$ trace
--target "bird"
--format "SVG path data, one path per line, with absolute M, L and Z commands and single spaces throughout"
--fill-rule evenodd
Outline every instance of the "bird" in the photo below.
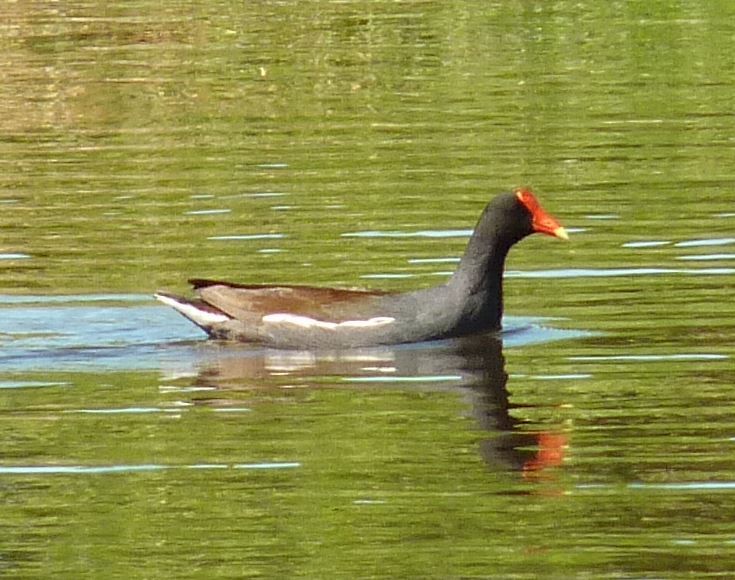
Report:
M 503 311 L 503 274 L 506 257 L 512 246 L 535 232 L 568 241 L 568 234 L 560 223 L 543 209 L 531 189 L 518 188 L 496 196 L 487 204 L 474 229 L 456 271 L 445 283 L 433 287 L 405 292 L 322 287 L 302 285 L 276 285 L 246 284 L 196 278 L 188 280 L 198 297 L 192 300 L 162 290 L 154 294 L 155 298 L 174 309 L 198 326 L 212 339 L 245 342 L 278 349 L 344 349 L 432 341 L 500 331 Z

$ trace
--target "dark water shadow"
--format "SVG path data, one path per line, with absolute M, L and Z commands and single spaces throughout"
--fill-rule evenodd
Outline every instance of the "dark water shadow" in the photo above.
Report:
M 503 341 L 499 336 L 487 335 L 439 342 L 342 351 L 284 351 L 211 343 L 207 344 L 207 354 L 200 351 L 196 376 L 189 376 L 186 381 L 191 388 L 209 391 L 207 396 L 193 403 L 217 407 L 228 403 L 227 391 L 273 384 L 274 379 L 289 381 L 312 378 L 315 386 L 363 389 L 406 389 L 436 392 L 452 392 L 466 402 L 477 426 L 489 435 L 480 442 L 479 451 L 486 463 L 494 469 L 520 471 L 528 478 L 538 477 L 543 471 L 562 464 L 566 442 L 566 435 L 551 428 L 515 418 L 512 410 L 524 405 L 515 405 L 508 389 L 508 380 L 503 353 Z

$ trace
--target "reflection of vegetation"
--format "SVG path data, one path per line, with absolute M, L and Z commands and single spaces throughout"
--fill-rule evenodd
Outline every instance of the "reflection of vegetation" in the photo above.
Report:
M 308 10 L 290 3 L 226 2 L 169 7 L 153 2 L 46 5 L 14 3 L 5 8 L 10 33 L 1 38 L 0 88 L 3 171 L 0 195 L 12 202 L 0 218 L 2 248 L 32 254 L 32 264 L 2 264 L 3 286 L 68 291 L 151 289 L 182 280 L 186 273 L 276 280 L 360 284 L 360 274 L 409 271 L 405 257 L 457 254 L 462 240 L 430 247 L 417 240 L 348 242 L 339 235 L 347 230 L 470 227 L 479 206 L 500 188 L 530 182 L 547 191 L 593 191 L 593 196 L 559 193 L 567 216 L 624 209 L 650 216 L 673 200 L 683 209 L 702 185 L 724 196 L 716 184 L 732 125 L 728 79 L 733 76 L 718 11 L 696 3 L 595 4 L 582 15 L 572 3 L 556 2 L 520 9 L 516 4 L 458 3 L 311 3 Z M 219 234 L 285 233 L 283 242 L 220 243 L 206 239 Z M 539 268 L 543 259 L 529 252 L 513 257 L 516 264 Z M 277 201 L 235 196 L 264 191 L 287 194 Z M 190 216 L 186 211 L 226 208 L 230 214 Z M 645 207 L 639 206 L 639 183 L 646 183 Z M 405 286 L 423 282 L 392 281 L 385 285 Z
M 5 9 L 13 34 L 5 37 L 4 75 L 14 81 L 4 89 L 8 110 L 27 113 L 2 116 L 6 127 L 33 129 L 107 125 L 120 129 L 126 110 L 137 128 L 162 119 L 182 122 L 180 105 L 190 105 L 189 113 L 211 119 L 226 114 L 268 119 L 275 115 L 361 113 L 382 116 L 412 111 L 405 101 L 429 104 L 432 96 L 447 98 L 455 112 L 480 107 L 489 117 L 502 100 L 488 96 L 513 96 L 517 112 L 531 106 L 539 117 L 555 106 L 572 107 L 587 95 L 605 99 L 609 89 L 620 91 L 619 106 L 625 106 L 626 96 L 641 97 L 640 106 L 652 106 L 658 93 L 670 106 L 669 95 L 645 90 L 627 91 L 631 82 L 644 89 L 677 80 L 704 79 L 719 74 L 711 57 L 718 53 L 717 14 L 703 14 L 700 5 L 665 2 L 628 5 L 629 14 L 616 5 L 600 4 L 581 16 L 563 2 L 533 10 L 450 3 L 365 3 L 357 14 L 354 5 L 322 2 L 310 10 L 266 2 L 240 4 L 220 3 L 167 9 L 154 1 L 146 14 L 145 5 L 105 4 L 39 9 L 38 5 L 11 4 Z M 624 108 L 611 109 L 604 99 L 591 112 L 629 112 Z M 570 93 L 570 88 L 585 85 L 585 93 Z M 373 108 L 391 101 L 395 110 Z M 447 101 L 434 101 L 435 108 L 443 108 Z M 412 109 L 420 118 L 430 111 Z M 599 83 L 588 84 L 599 75 Z

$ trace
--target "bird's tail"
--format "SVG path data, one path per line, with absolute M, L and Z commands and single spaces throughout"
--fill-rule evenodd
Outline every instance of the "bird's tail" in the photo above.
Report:
M 153 296 L 161 302 L 173 308 L 178 312 L 204 330 L 209 334 L 215 325 L 229 321 L 231 318 L 221 311 L 200 300 L 191 300 L 172 294 L 165 292 L 157 292 Z

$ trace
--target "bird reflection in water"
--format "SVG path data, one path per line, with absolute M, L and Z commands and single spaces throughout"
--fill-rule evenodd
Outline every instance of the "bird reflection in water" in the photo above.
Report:
M 233 402 L 226 397 L 226 391 L 273 383 L 275 378 L 295 383 L 312 378 L 339 377 L 340 387 L 392 389 L 396 388 L 430 391 L 452 391 L 468 401 L 477 424 L 491 435 L 480 442 L 480 454 L 491 469 L 518 471 L 527 479 L 541 479 L 549 469 L 562 464 L 567 444 L 567 436 L 558 429 L 536 429 L 529 421 L 515 418 L 510 412 L 523 405 L 512 404 L 507 388 L 508 376 L 506 372 L 501 340 L 491 334 L 437 342 L 339 351 L 298 351 L 276 350 L 241 345 L 207 343 L 198 353 L 196 387 L 217 391 L 220 396 L 195 399 L 194 404 L 225 407 Z

